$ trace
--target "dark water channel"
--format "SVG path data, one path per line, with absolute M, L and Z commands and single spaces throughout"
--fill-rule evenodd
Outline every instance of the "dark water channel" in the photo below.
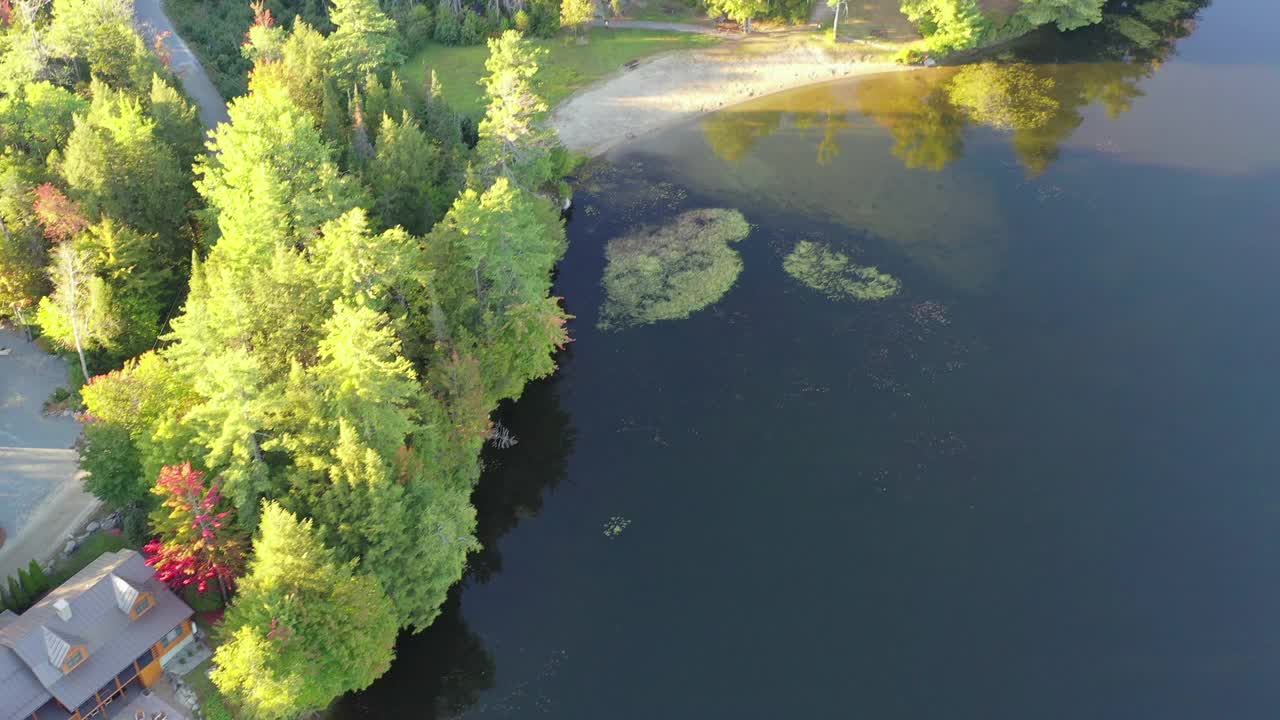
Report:
M 370 689 L 341 703 L 344 718 L 559 718 L 570 720 L 689 718 L 1244 719 L 1280 717 L 1280 317 L 1280 43 L 1280 5 L 1269 0 L 1216 0 L 1178 16 L 1168 0 L 1119 7 L 1103 27 L 1062 37 L 1046 32 L 990 64 L 881 76 L 776 95 L 638 143 L 583 174 L 558 289 L 577 319 L 558 377 L 535 385 L 502 419 L 520 443 L 487 453 L 487 474 L 477 494 L 485 549 L 435 628 L 402 641 L 394 669 Z M 606 243 L 646 223 L 666 223 L 684 209 L 737 208 L 754 226 L 726 255 L 740 271 L 727 293 L 686 317 L 601 330 Z M 896 293 L 866 301 L 831 290 L 856 265 L 891 277 Z

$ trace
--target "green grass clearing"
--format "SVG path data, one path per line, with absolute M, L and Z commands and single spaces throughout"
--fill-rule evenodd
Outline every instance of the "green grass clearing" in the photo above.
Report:
M 212 657 L 201 663 L 182 678 L 195 693 L 206 720 L 234 720 L 238 717 L 229 707 L 220 692 L 207 675 L 213 666 Z
M 88 538 L 67 558 L 57 563 L 49 575 L 51 587 L 57 587 L 105 553 L 116 551 L 130 547 L 128 540 L 121 534 L 114 534 L 108 531 L 99 531 Z
M 577 90 L 619 70 L 625 63 L 665 51 L 712 46 L 720 41 L 714 37 L 690 33 L 629 29 L 590 28 L 587 32 L 588 44 L 578 44 L 571 36 L 532 41 L 549 52 L 541 62 L 537 78 L 538 90 L 552 107 Z M 419 93 L 424 86 L 428 70 L 434 68 L 444 88 L 445 99 L 455 110 L 478 117 L 484 110 L 483 92 L 477 83 L 484 73 L 484 63 L 488 55 L 487 46 L 452 47 L 431 43 L 401 68 L 401 77 L 406 86 Z

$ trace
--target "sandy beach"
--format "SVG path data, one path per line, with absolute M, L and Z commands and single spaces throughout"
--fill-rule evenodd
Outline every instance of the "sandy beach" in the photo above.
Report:
M 906 71 L 913 68 L 889 61 L 887 52 L 873 47 L 849 43 L 834 51 L 816 41 L 811 34 L 772 34 L 741 40 L 730 40 L 716 48 L 675 52 L 654 56 L 574 95 L 556 108 L 550 119 L 567 148 L 593 156 L 603 154 L 627 142 L 694 117 L 755 98 L 819 82 L 877 73 Z

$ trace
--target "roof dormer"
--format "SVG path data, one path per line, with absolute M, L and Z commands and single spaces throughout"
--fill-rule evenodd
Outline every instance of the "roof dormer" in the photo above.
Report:
M 82 663 L 88 656 L 87 648 L 82 644 L 72 642 L 45 626 L 41 626 L 44 643 L 50 664 L 58 668 L 65 674 L 70 672 Z

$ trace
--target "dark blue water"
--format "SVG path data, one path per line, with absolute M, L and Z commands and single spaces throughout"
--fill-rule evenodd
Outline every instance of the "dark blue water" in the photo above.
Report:
M 484 550 L 436 627 L 402 642 L 391 673 L 339 707 L 341 717 L 630 718 L 1275 718 L 1280 711 L 1280 464 L 1276 437 L 1280 422 L 1280 282 L 1280 53 L 1268 33 L 1280 20 L 1274 3 L 1219 0 L 1142 46 L 1112 28 L 1061 38 L 1042 36 L 982 69 L 950 68 L 801 90 L 705 119 L 642 143 L 582 176 L 558 290 L 577 319 L 557 378 L 537 384 L 502 416 L 520 444 L 486 453 L 488 471 L 477 493 Z M 686 318 L 608 332 L 597 330 L 607 241 L 699 206 L 738 208 L 755 227 L 736 246 L 744 270 L 724 298 Z M 805 240 L 895 276 L 902 291 L 880 302 L 834 301 L 792 278 L 782 263 Z

